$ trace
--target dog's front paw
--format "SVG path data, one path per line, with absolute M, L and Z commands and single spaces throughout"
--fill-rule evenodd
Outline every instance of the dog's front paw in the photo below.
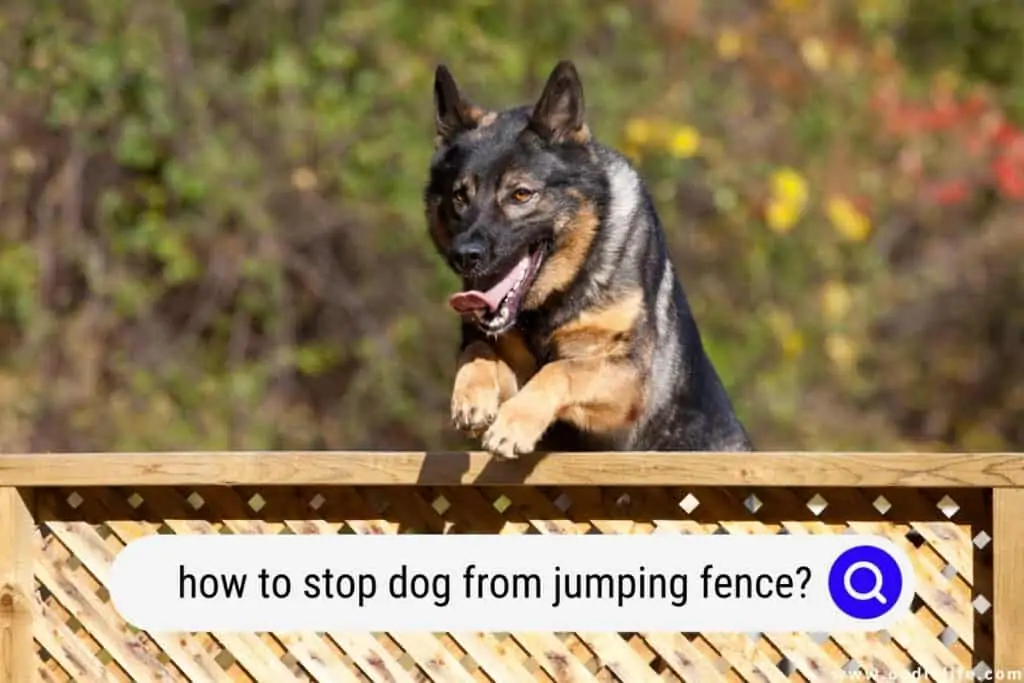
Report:
M 485 449 L 496 456 L 513 459 L 521 455 L 532 453 L 549 425 L 549 421 L 535 407 L 512 398 L 502 406 L 494 422 L 484 435 L 482 444 Z
M 452 424 L 458 429 L 472 436 L 478 436 L 493 423 L 497 415 L 500 402 L 500 394 L 496 383 L 481 381 L 470 381 L 468 382 L 457 382 L 452 396 L 451 409 L 451 416 Z

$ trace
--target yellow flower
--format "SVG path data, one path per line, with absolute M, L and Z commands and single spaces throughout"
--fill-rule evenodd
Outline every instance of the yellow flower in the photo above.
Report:
M 830 54 L 827 46 L 821 39 L 814 37 L 802 41 L 800 49 L 804 61 L 810 69 L 816 72 L 822 72 L 828 68 L 830 60 Z
M 769 201 L 766 208 L 766 220 L 771 230 L 779 234 L 784 234 L 790 231 L 800 218 L 801 210 L 799 206 L 793 202 L 777 198 Z
M 841 335 L 834 334 L 828 336 L 825 341 L 825 348 L 826 354 L 833 363 L 843 371 L 848 371 L 853 368 L 857 361 L 858 352 L 854 344 L 848 337 Z
M 637 146 L 642 146 L 648 143 L 653 137 L 653 127 L 650 121 L 644 118 L 633 118 L 626 122 L 625 133 L 625 137 L 627 142 Z
M 774 310 L 768 314 L 768 324 L 782 351 L 785 356 L 791 358 L 801 355 L 804 349 L 804 337 L 800 330 L 795 327 L 792 317 L 784 311 Z
M 826 204 L 826 213 L 836 230 L 845 238 L 850 241 L 857 242 L 863 241 L 871 231 L 871 224 L 869 218 L 862 213 L 847 199 L 843 197 L 831 197 Z
M 775 198 L 796 204 L 802 209 L 808 198 L 808 188 L 806 180 L 798 172 L 791 168 L 783 167 L 773 173 L 770 181 L 772 194 Z
M 318 184 L 318 178 L 315 172 L 311 169 L 307 167 L 300 167 L 293 170 L 291 177 L 292 186 L 301 191 L 307 192 L 316 188 Z
M 776 0 L 775 4 L 778 9 L 784 12 L 788 11 L 791 12 L 797 12 L 806 9 L 807 5 L 807 0 Z
M 743 39 L 739 32 L 731 28 L 724 28 L 718 35 L 716 41 L 716 49 L 719 57 L 726 61 L 732 61 L 736 59 L 741 55 L 743 48 Z
M 804 349 L 804 338 L 802 333 L 798 330 L 792 330 L 782 337 L 780 341 L 783 353 L 787 358 L 794 358 L 801 355 Z
M 770 180 L 771 197 L 768 202 L 766 209 L 766 219 L 769 226 L 774 232 L 781 234 L 789 232 L 802 216 L 807 203 L 809 193 L 806 180 L 799 173 L 792 169 L 783 167 L 772 173 Z
M 689 158 L 694 156 L 698 152 L 701 142 L 701 137 L 698 131 L 694 127 L 685 125 L 676 129 L 672 135 L 668 145 L 669 151 L 675 158 Z
M 849 291 L 843 282 L 831 281 L 825 284 L 821 292 L 822 302 L 822 306 L 826 319 L 832 322 L 836 322 L 842 319 L 849 310 L 851 303 L 851 297 Z
M 11 157 L 12 166 L 16 172 L 23 174 L 28 174 L 32 172 L 37 168 L 38 164 L 37 158 L 29 148 L 19 147 L 14 150 Z

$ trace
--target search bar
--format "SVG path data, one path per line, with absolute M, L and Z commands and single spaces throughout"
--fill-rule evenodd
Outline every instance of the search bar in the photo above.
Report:
M 155 535 L 130 543 L 115 559 L 108 579 L 112 601 L 125 619 L 138 628 L 153 632 L 331 630 L 426 631 L 658 631 L 711 632 L 876 631 L 907 615 L 914 590 L 913 567 L 903 551 L 888 539 L 867 535 L 707 535 L 658 533 L 650 535 L 291 535 Z

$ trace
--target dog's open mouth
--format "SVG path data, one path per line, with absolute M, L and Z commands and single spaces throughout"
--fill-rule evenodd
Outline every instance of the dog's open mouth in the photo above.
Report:
M 478 327 L 491 334 L 500 334 L 513 326 L 523 298 L 539 271 L 543 258 L 543 249 L 538 247 L 531 250 L 518 260 L 515 265 L 494 284 L 483 291 L 474 289 L 456 293 L 449 298 L 449 305 L 460 314 L 475 317 Z

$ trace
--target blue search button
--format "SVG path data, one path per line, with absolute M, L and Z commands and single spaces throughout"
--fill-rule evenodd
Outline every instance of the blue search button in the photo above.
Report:
M 833 564 L 829 572 L 828 585 L 830 595 L 837 608 L 847 615 L 856 619 L 869 620 L 879 618 L 891 610 L 900 596 L 903 588 L 903 576 L 897 561 L 885 550 L 873 545 L 862 545 L 845 550 Z

